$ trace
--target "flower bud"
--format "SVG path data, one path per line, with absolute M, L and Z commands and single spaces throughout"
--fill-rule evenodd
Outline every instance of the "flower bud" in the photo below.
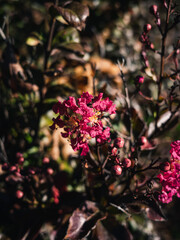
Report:
M 119 148 L 123 148 L 124 144 L 124 139 L 119 137 L 120 138 L 116 138 L 114 141 L 114 145 Z
M 42 164 L 47 164 L 51 161 L 50 160 L 48 157 L 44 157 L 42 162 L 44 163 Z
M 112 173 L 116 175 L 121 175 L 122 171 L 122 168 L 118 165 L 114 165 L 111 170 L 112 170 Z
M 116 156 L 118 151 L 116 147 L 114 147 L 111 152 L 112 155 L 115 156 Z
M 21 190 L 17 190 L 16 193 L 16 197 L 19 199 L 23 197 L 24 195 L 24 194 Z
M 59 204 L 59 199 L 58 198 L 54 198 L 54 202 L 55 204 Z
M 23 154 L 19 152 L 16 153 L 16 158 L 24 157 L 23 156 Z
M 151 24 L 145 24 L 144 26 L 144 30 L 147 34 L 152 28 Z
M 150 13 L 154 15 L 155 17 L 157 15 L 158 7 L 157 5 L 152 5 L 149 9 Z
M 165 171 L 169 171 L 170 169 L 170 163 L 168 162 L 164 162 L 159 165 L 160 170 Z
M 23 156 L 22 158 L 21 156 L 18 160 L 18 164 L 21 165 L 23 164 L 24 160 Z
M 154 49 L 154 44 L 152 42 L 150 45 L 150 49 Z
M 51 175 L 55 172 L 54 171 L 52 168 L 48 168 L 47 171 L 48 174 Z
M 125 168 L 129 168 L 131 165 L 131 160 L 127 158 L 125 158 L 122 163 L 122 164 Z
M 140 145 L 144 145 L 148 143 L 148 141 L 146 137 L 145 136 L 141 136 L 140 141 L 139 140 Z
M 15 171 L 15 175 L 18 177 L 22 177 L 21 173 L 17 171 L 16 173 Z
M 29 174 L 34 175 L 36 173 L 35 170 L 31 169 L 28 170 Z
M 139 75 L 137 77 L 136 75 L 135 83 L 138 84 L 143 84 L 144 82 L 144 77 Z
M 9 170 L 11 171 L 9 172 L 13 172 L 17 170 L 17 167 L 15 166 L 11 166 Z

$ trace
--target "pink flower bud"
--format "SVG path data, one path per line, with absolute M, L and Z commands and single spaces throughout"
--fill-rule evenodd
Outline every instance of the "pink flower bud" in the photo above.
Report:
M 170 169 L 170 163 L 168 162 L 164 162 L 159 165 L 160 170 L 165 171 L 169 171 Z
M 52 168 L 48 168 L 47 171 L 48 174 L 51 175 L 55 172 L 54 171 Z
M 22 176 L 20 172 L 16 171 L 18 172 L 15 172 L 15 174 L 17 177 L 21 177 Z
M 16 158 L 24 157 L 23 156 L 23 154 L 19 152 L 16 153 Z
M 131 160 L 127 158 L 125 158 L 122 163 L 122 164 L 125 168 L 129 168 L 131 165 Z
M 21 156 L 18 160 L 18 164 L 22 165 L 24 161 L 24 158 L 22 157 Z
M 58 198 L 54 198 L 54 202 L 55 204 L 59 204 L 59 199 Z
M 120 138 L 116 138 L 114 141 L 114 145 L 119 148 L 123 148 L 124 144 L 124 139 L 119 137 Z
M 114 165 L 112 168 L 112 173 L 116 175 L 121 175 L 122 171 L 122 168 L 118 165 Z
M 42 162 L 44 163 L 42 164 L 47 164 L 51 161 L 50 160 L 48 157 L 44 157 Z
M 150 13 L 154 15 L 155 17 L 157 15 L 158 7 L 157 5 L 152 5 L 149 9 Z
M 145 25 L 144 26 L 144 30 L 146 33 L 150 31 L 152 28 L 151 24 L 147 24 Z
M 111 152 L 112 155 L 115 156 L 117 155 L 117 149 L 118 148 L 114 147 Z
M 31 175 L 34 175 L 36 173 L 35 170 L 31 169 L 28 170 Z
M 9 170 L 11 171 L 9 172 L 13 172 L 17 170 L 17 167 L 15 166 L 11 166 Z
M 146 137 L 145 136 L 141 136 L 140 141 L 139 140 L 140 145 L 144 145 L 148 143 L 148 141 Z
M 135 83 L 138 84 L 143 84 L 144 82 L 144 77 L 140 75 L 138 75 L 137 77 L 136 75 Z
M 150 49 L 154 49 L 154 44 L 152 42 L 150 45 Z
M 16 193 L 16 197 L 19 199 L 23 197 L 24 195 L 24 194 L 21 190 L 17 190 Z

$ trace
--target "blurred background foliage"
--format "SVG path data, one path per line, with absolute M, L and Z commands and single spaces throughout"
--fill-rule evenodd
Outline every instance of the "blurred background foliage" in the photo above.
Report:
M 153 26 L 150 38 L 156 49 L 160 49 L 160 35 L 154 23 L 153 17 L 149 13 L 149 6 L 158 2 L 143 0 L 136 1 L 128 0 L 91 0 L 76 1 L 80 4 L 83 4 L 89 8 L 90 14 L 85 17 L 86 23 L 80 18 L 80 25 L 65 22 L 58 14 L 56 18 L 56 22 L 50 49 L 48 47 L 51 29 L 56 12 L 51 6 L 54 1 L 30 0 L 0 0 L 0 26 L 11 45 L 8 49 L 8 43 L 0 37 L 0 56 L 1 62 L 0 85 L 0 124 L 1 148 L 1 163 L 8 162 L 16 164 L 16 152 L 22 152 L 25 159 L 24 169 L 35 168 L 42 168 L 43 176 L 47 174 L 47 169 L 51 168 L 55 173 L 54 177 L 41 185 L 40 181 L 43 177 L 39 175 L 38 179 L 32 178 L 30 183 L 36 185 L 39 181 L 39 185 L 35 187 L 39 193 L 39 199 L 33 199 L 30 208 L 27 202 L 23 204 L 13 196 L 12 186 L 3 186 L 5 177 L 2 168 L 0 174 L 2 187 L 1 198 L 1 210 L 4 208 L 0 218 L 1 239 L 19 239 L 23 234 L 17 225 L 21 225 L 22 212 L 17 211 L 23 208 L 23 215 L 26 208 L 38 211 L 33 215 L 27 215 L 28 220 L 24 227 L 26 232 L 30 223 L 39 213 L 46 217 L 41 229 L 41 234 L 35 239 L 48 239 L 54 226 L 60 237 L 56 239 L 61 239 L 60 233 L 66 229 L 58 229 L 58 208 L 53 202 L 47 189 L 54 184 L 60 174 L 60 179 L 69 190 L 83 192 L 82 173 L 79 160 L 67 142 L 60 135 L 59 130 L 52 133 L 49 128 L 53 116 L 52 107 L 57 100 L 62 100 L 69 96 L 79 96 L 84 90 L 93 93 L 93 77 L 98 91 L 115 100 L 117 105 L 123 106 L 122 89 L 122 81 L 119 75 L 119 69 L 117 65 L 117 59 L 125 63 L 123 71 L 128 81 L 130 93 L 134 92 L 134 77 L 144 71 L 141 56 L 141 44 L 139 40 L 144 24 L 149 23 Z M 180 238 L 178 227 L 179 217 L 179 201 L 175 199 L 174 203 L 168 205 L 165 210 L 169 219 L 167 223 L 152 224 L 149 220 L 146 221 L 138 215 L 133 219 L 128 220 L 128 226 L 135 239 L 163 239 L 168 240 Z M 148 125 L 154 120 L 153 114 L 154 105 L 150 103 L 143 105 L 144 100 L 138 99 L 138 114 L 140 118 L 136 119 L 135 128 L 138 132 L 142 130 L 141 121 Z M 180 135 L 179 125 L 175 124 L 170 136 L 167 131 L 161 138 L 162 148 L 174 139 L 178 139 Z M 178 25 L 171 33 L 167 40 L 167 53 L 171 53 L 179 29 Z M 154 94 L 155 85 L 153 81 L 153 73 L 149 72 L 150 77 L 143 89 L 146 94 L 150 96 Z M 157 67 L 160 62 L 160 57 L 150 52 L 151 64 L 157 74 L 159 70 Z M 120 115 L 114 120 L 113 127 L 126 133 L 126 127 L 119 121 Z M 50 164 L 43 169 L 41 160 L 46 156 L 51 159 Z M 68 1 L 60 1 L 61 7 L 65 7 Z M 44 195 L 48 196 L 49 200 L 42 200 Z M 167 147 L 164 154 L 169 154 Z M 10 192 L 9 196 L 5 195 L 6 191 Z M 64 186 L 59 186 L 60 192 Z M 39 209 L 44 208 L 43 214 Z M 30 233 L 28 238 L 23 239 L 31 239 Z M 137 106 L 135 99 L 133 104 Z M 73 207 L 78 206 L 75 202 Z M 66 196 L 62 202 L 67 200 Z M 162 114 L 167 110 L 163 109 Z M 158 4 L 162 5 L 160 0 Z M 160 12 L 162 17 L 164 13 Z M 16 61 L 12 62 L 15 57 Z M 48 211 L 52 211 L 51 215 Z

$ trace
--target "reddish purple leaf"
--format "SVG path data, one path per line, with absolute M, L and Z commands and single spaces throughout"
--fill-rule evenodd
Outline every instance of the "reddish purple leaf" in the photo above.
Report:
M 96 203 L 90 201 L 86 201 L 82 206 L 74 211 L 72 216 L 70 217 L 69 224 L 66 236 L 65 235 L 65 239 L 69 239 L 74 240 L 81 239 L 89 234 L 92 229 L 96 224 L 98 220 L 102 219 L 102 215 L 97 206 Z
M 49 9 L 51 15 L 55 17 L 56 16 L 61 15 L 68 24 L 76 28 L 81 31 L 85 26 L 85 23 L 86 19 L 89 15 L 89 8 L 86 6 L 80 3 L 76 2 L 73 2 L 69 4 L 64 8 L 59 6 L 51 5 Z

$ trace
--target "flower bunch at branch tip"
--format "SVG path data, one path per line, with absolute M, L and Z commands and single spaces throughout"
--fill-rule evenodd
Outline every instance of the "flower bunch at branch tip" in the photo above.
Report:
M 172 201 L 172 197 L 175 195 L 180 198 L 180 140 L 178 140 L 176 141 L 171 143 L 171 147 L 172 147 L 170 151 L 171 157 L 170 163 L 170 167 L 168 168 L 165 165 L 165 170 L 161 172 L 157 177 L 158 177 L 162 186 L 162 192 L 159 196 L 159 200 L 163 202 L 164 203 L 168 203 Z M 167 172 L 166 169 L 167 169 L 169 170 Z
M 109 116 L 116 113 L 116 108 L 114 103 L 108 98 L 103 99 L 103 93 L 99 93 L 99 95 L 95 97 L 86 92 L 81 95 L 77 100 L 71 96 L 66 100 L 62 102 L 57 102 L 53 107 L 53 111 L 59 115 L 55 118 L 53 118 L 53 123 L 50 128 L 53 130 L 57 128 L 62 128 L 63 130 L 61 133 L 62 137 L 70 139 L 70 143 L 74 151 L 81 150 L 81 156 L 85 156 L 89 151 L 89 147 L 88 142 L 93 138 L 95 138 L 98 144 L 102 144 L 110 140 L 110 128 L 103 125 L 102 119 L 107 116 Z

